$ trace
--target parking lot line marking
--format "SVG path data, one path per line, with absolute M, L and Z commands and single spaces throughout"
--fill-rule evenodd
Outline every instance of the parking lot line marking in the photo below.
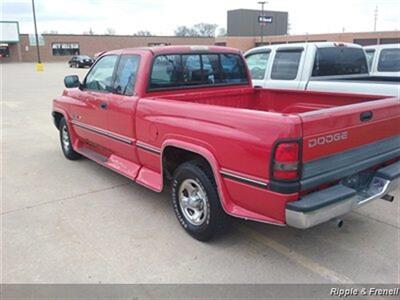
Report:
M 270 248 L 289 259 L 297 264 L 302 266 L 307 269 L 335 283 L 355 284 L 352 280 L 346 276 L 338 273 L 328 268 L 323 266 L 316 262 L 304 256 L 281 244 L 274 240 L 267 237 L 246 225 L 241 224 L 240 226 L 235 226 L 239 231 L 254 240 Z
M 69 196 L 62 198 L 48 201 L 29 206 L 24 207 L 11 210 L 3 212 L 2 210 L 1 215 L 2 216 L 4 216 L 14 212 L 21 211 L 26 209 L 30 209 L 38 207 L 62 201 L 69 200 L 81 197 L 88 195 L 106 191 L 125 186 L 129 184 L 129 182 L 127 183 L 117 184 L 117 185 L 101 189 L 86 192 L 74 195 Z

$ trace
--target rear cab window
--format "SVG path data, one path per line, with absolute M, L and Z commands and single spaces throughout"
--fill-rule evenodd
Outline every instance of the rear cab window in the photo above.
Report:
M 149 83 L 149 90 L 169 89 L 202 86 L 210 86 L 240 84 L 247 84 L 249 83 L 244 62 L 241 56 L 237 54 L 225 53 L 190 53 L 186 54 L 175 54 L 159 55 L 154 58 Z
M 319 48 L 317 49 L 312 73 L 312 77 L 332 76 L 349 75 L 355 75 L 368 74 L 368 65 L 365 53 L 362 48 L 354 48 L 342 46 L 334 47 Z
M 301 47 L 297 49 L 278 49 L 275 55 L 271 73 L 271 79 L 280 80 L 292 80 L 296 79 L 303 50 Z
M 252 53 L 246 56 L 246 60 L 252 77 L 252 79 L 259 80 L 260 80 L 264 79 L 267 66 L 270 55 L 270 51 L 262 51 L 258 52 Z
M 399 72 L 400 70 L 400 48 L 395 48 L 391 49 L 385 49 L 381 50 L 381 51 L 378 64 L 378 71 L 381 72 Z

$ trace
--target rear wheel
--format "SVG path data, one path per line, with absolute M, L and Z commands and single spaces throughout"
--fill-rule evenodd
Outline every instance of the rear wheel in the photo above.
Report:
M 59 130 L 61 147 L 64 155 L 67 159 L 71 160 L 75 160 L 80 159 L 81 155 L 75 151 L 74 151 L 71 140 L 68 127 L 65 118 L 62 118 L 60 121 Z
M 198 240 L 203 241 L 211 239 L 214 235 L 222 230 L 226 222 L 226 215 L 222 208 L 214 179 L 210 170 L 205 166 L 195 161 L 185 163 L 178 167 L 174 173 L 172 188 L 172 202 L 175 213 L 182 227 L 193 237 Z

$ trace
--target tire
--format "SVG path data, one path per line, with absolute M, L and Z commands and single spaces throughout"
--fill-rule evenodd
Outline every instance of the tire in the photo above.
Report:
M 201 241 L 206 241 L 210 239 L 218 233 L 222 231 L 226 222 L 227 217 L 221 205 L 216 185 L 211 171 L 200 162 L 196 161 L 192 161 L 183 164 L 178 167 L 174 173 L 172 184 L 172 204 L 177 218 L 183 228 L 194 238 Z M 190 198 L 189 191 L 193 191 Z
M 60 119 L 59 129 L 59 133 L 61 148 L 64 155 L 67 159 L 72 160 L 76 160 L 80 158 L 82 156 L 73 149 L 71 140 L 68 127 L 65 118 Z
M 72 64 L 70 62 L 69 64 L 69 68 L 72 68 Z

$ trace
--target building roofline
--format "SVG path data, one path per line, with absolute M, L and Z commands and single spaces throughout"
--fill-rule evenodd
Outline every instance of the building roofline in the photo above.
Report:
M 241 11 L 246 11 L 257 12 L 261 12 L 261 9 L 254 9 L 238 8 L 240 9 L 235 9 L 229 10 L 226 12 Z M 288 12 L 287 11 L 283 11 L 271 10 L 265 9 L 264 12 L 265 13 L 271 12 L 276 13 L 283 13 L 288 14 Z
M 156 35 L 147 36 L 129 35 L 117 35 L 97 34 L 76 34 L 60 33 L 54 34 L 56 33 L 43 33 L 39 35 L 46 36 L 75 36 L 80 37 L 78 36 L 97 37 L 124 37 L 145 38 L 194 38 L 205 39 L 209 39 L 216 38 L 213 36 L 208 37 L 204 36 L 176 36 L 172 35 L 168 36 Z M 27 36 L 31 34 L 27 33 L 20 33 L 20 35 L 22 35 Z

